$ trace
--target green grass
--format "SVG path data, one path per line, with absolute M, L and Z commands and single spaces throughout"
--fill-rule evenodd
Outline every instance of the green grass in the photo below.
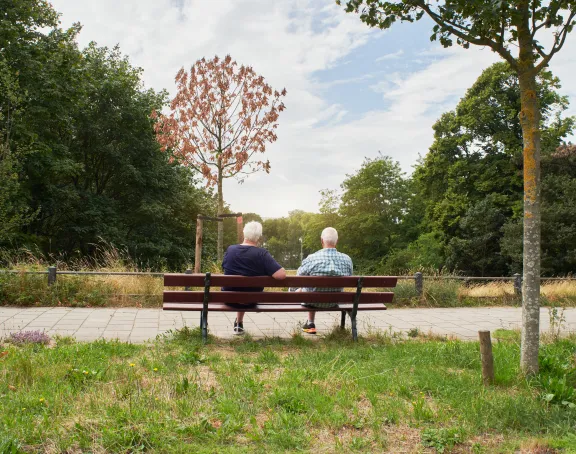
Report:
M 357 345 L 337 332 L 313 342 L 298 336 L 291 341 L 239 339 L 224 343 L 213 338 L 203 347 L 197 330 L 185 330 L 169 334 L 146 346 L 114 342 L 77 343 L 67 338 L 58 339 L 51 347 L 2 345 L 0 353 L 0 394 L 0 453 L 27 452 L 302 452 L 397 452 L 401 447 L 416 452 L 512 452 L 537 446 L 575 452 L 576 394 L 575 341 L 570 339 L 542 345 L 542 375 L 527 381 L 518 373 L 519 350 L 516 342 L 502 341 L 494 344 L 496 385 L 486 388 L 482 386 L 478 343 L 456 341 L 400 340 L 384 335 L 362 338 Z

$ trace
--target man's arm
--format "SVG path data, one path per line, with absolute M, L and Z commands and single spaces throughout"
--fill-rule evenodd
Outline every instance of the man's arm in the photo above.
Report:
M 286 278 L 286 272 L 284 268 L 274 259 L 268 251 L 265 251 L 263 258 L 264 260 L 264 265 L 268 275 L 275 279 L 282 280 Z
M 284 268 L 281 268 L 273 274 L 272 275 L 273 278 L 279 280 L 284 280 L 286 277 L 287 276 L 286 271 Z

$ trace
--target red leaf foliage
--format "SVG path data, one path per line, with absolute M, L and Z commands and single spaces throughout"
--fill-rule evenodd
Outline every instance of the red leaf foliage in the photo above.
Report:
M 223 60 L 216 56 L 213 60 L 200 59 L 187 72 L 182 67 L 176 76 L 177 94 L 171 102 L 169 115 L 152 112 L 157 138 L 163 151 L 170 150 L 180 162 L 201 172 L 209 185 L 217 185 L 219 175 L 226 178 L 263 170 L 268 173 L 270 169 L 269 161 L 262 160 L 258 155 L 265 152 L 266 145 L 277 140 L 276 130 L 279 114 L 286 108 L 282 100 L 287 90 L 275 91 L 251 67 L 240 66 L 228 55 Z

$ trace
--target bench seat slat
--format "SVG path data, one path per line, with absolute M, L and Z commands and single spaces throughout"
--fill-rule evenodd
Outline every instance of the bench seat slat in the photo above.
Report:
M 316 287 L 324 288 L 335 287 L 345 287 L 349 288 L 356 287 L 358 280 L 358 276 L 341 276 L 335 277 L 313 276 L 288 276 L 283 280 L 276 280 L 268 276 L 255 277 L 220 275 L 211 275 L 211 287 L 220 287 L 224 286 L 237 287 Z M 203 287 L 205 274 L 164 274 L 164 286 L 169 287 Z M 397 277 L 375 276 L 365 276 L 363 282 L 363 288 L 391 288 L 396 286 L 397 282 Z M 334 279 L 337 279 L 337 284 L 334 283 Z
M 279 303 L 283 302 L 290 303 L 314 302 L 319 303 L 352 303 L 356 294 L 352 292 L 260 292 L 217 292 L 210 292 L 209 302 L 230 303 L 246 303 L 264 301 L 268 303 Z M 204 292 L 197 291 L 164 291 L 163 301 L 166 303 L 199 303 L 203 301 L 204 296 Z M 393 293 L 389 292 L 369 292 L 361 294 L 359 303 L 380 303 L 391 302 L 393 299 Z
M 285 304 L 261 303 L 252 307 L 242 308 L 242 311 L 251 312 L 307 312 L 312 309 L 298 304 L 291 303 Z M 164 303 L 163 310 L 188 311 L 202 311 L 203 305 L 200 303 Z M 221 311 L 225 312 L 238 310 L 237 308 L 233 308 L 225 304 L 219 303 L 209 303 L 209 311 Z M 326 308 L 313 308 L 314 311 L 332 311 L 353 310 L 353 304 L 342 303 L 336 307 Z M 386 310 L 385 304 L 360 304 L 358 309 L 362 311 L 371 310 Z

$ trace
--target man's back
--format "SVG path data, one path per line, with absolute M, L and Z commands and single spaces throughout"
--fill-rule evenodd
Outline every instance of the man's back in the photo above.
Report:
M 346 254 L 337 251 L 336 248 L 324 248 L 310 255 L 303 261 L 301 266 L 298 270 L 298 275 L 325 276 L 347 276 L 352 275 L 353 269 L 352 259 Z M 315 288 L 313 289 L 307 289 L 307 291 L 342 291 L 342 288 Z
M 230 246 L 226 251 L 222 265 L 224 270 L 224 275 L 259 276 L 271 276 L 282 268 L 274 259 L 267 250 L 258 247 L 239 244 Z M 227 287 L 222 290 L 231 291 L 263 291 L 263 288 L 237 288 Z

